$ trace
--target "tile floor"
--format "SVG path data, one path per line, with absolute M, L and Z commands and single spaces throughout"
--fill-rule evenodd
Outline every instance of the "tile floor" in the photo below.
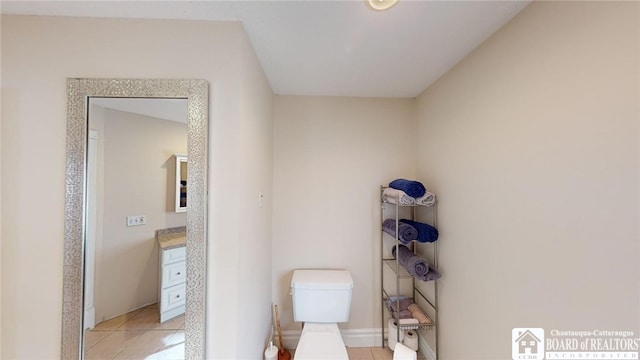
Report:
M 85 360 L 92 360 L 97 359 L 104 360 L 127 359 L 146 360 L 184 360 L 184 314 L 160 324 L 157 303 L 98 324 L 91 330 L 85 332 Z
M 386 347 L 384 348 L 380 347 L 362 348 L 349 348 L 348 346 L 347 351 L 349 356 L 349 360 L 392 360 L 393 356 L 393 352 Z M 418 352 L 418 360 L 424 360 L 424 357 Z M 295 353 L 295 350 L 290 350 L 292 357 Z
M 174 318 L 163 323 L 159 322 L 157 303 L 137 310 L 98 324 L 91 330 L 85 332 L 85 360 L 115 360 L 120 359 L 143 360 L 184 360 L 184 315 Z M 393 352 L 388 348 L 373 347 L 369 348 L 347 348 L 350 360 L 392 360 Z M 293 349 L 289 351 L 292 356 L 296 353 Z M 419 352 L 418 359 L 425 360 Z

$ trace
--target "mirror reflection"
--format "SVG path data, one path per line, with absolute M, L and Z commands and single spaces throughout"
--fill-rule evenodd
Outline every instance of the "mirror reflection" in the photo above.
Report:
M 183 154 L 175 154 L 175 171 L 176 175 L 175 180 L 175 212 L 182 212 L 186 211 L 187 207 L 187 156 Z
M 64 259 L 63 274 L 62 359 L 117 358 L 154 359 L 205 359 L 206 223 L 206 200 L 208 137 L 208 83 L 203 79 L 81 79 L 67 79 L 68 92 Z M 179 151 L 189 154 L 188 181 L 188 212 L 175 213 L 175 165 L 173 154 Z M 186 150 L 183 137 L 168 136 L 168 127 L 185 129 L 184 122 L 167 118 L 175 98 L 183 102 L 177 112 L 182 120 L 186 114 Z M 127 109 L 103 103 L 109 98 L 130 99 Z M 134 110 L 149 99 L 159 99 L 150 106 L 141 106 L 151 113 Z M 165 337 L 153 337 L 161 332 Z
M 148 358 L 159 359 L 184 359 L 185 343 L 186 267 L 187 181 L 186 172 L 188 99 L 98 98 L 89 98 L 89 138 L 87 146 L 87 195 L 84 306 L 84 359 Z

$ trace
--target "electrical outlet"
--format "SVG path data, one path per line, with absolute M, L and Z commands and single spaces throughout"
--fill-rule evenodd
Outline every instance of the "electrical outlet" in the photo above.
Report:
M 133 226 L 145 225 L 146 223 L 146 216 L 144 215 L 139 215 L 135 216 L 128 216 L 127 219 L 127 225 L 128 227 Z

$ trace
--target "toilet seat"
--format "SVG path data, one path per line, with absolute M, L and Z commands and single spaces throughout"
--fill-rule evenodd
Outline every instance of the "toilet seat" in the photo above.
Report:
M 317 360 L 321 359 L 344 360 L 348 360 L 348 354 L 338 327 L 336 323 L 305 323 L 301 336 L 294 354 L 294 360 Z

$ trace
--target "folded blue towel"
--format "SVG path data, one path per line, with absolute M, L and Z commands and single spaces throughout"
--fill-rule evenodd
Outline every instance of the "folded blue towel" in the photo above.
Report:
M 414 240 L 418 240 L 418 231 L 412 225 L 403 223 L 399 223 L 398 230 L 398 239 L 402 244 L 407 244 Z M 396 234 L 396 223 L 395 219 L 388 219 L 383 222 L 382 227 L 383 231 L 389 234 L 395 238 Z
M 389 183 L 389 187 L 405 192 L 408 195 L 414 198 L 418 198 L 423 196 L 426 192 L 426 189 L 423 184 L 417 181 L 408 180 L 404 179 L 397 179 Z
M 440 276 L 439 272 L 428 264 L 426 260 L 416 255 L 404 245 L 399 245 L 399 250 L 396 256 L 396 246 L 393 246 L 392 251 L 393 256 L 396 257 L 398 262 L 413 276 L 421 280 L 426 281 L 435 280 L 441 277 Z
M 433 242 L 437 240 L 439 236 L 438 230 L 434 227 L 428 224 L 418 222 L 406 219 L 400 219 L 399 222 L 410 225 L 416 229 L 418 234 L 416 240 L 419 242 Z

